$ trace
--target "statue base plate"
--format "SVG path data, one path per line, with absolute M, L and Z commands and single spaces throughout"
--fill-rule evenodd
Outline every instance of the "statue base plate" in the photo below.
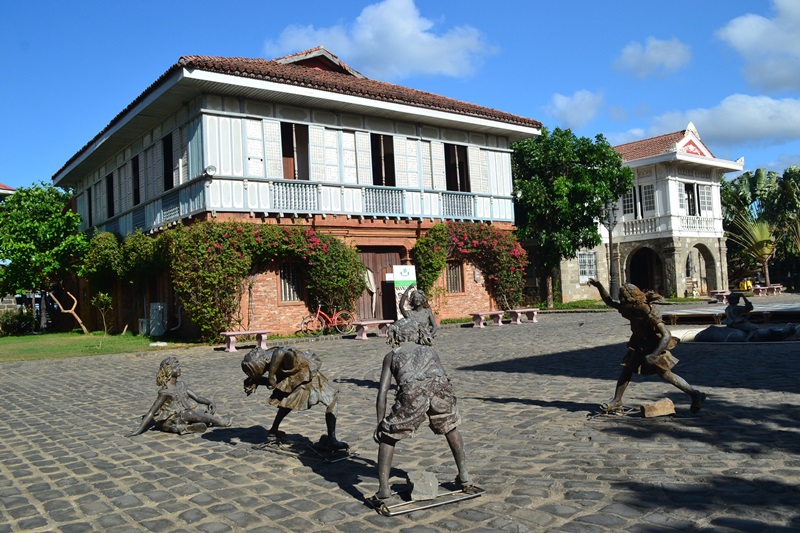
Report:
M 473 485 L 462 489 L 456 488 L 454 483 L 439 484 L 439 493 L 434 500 L 412 501 L 410 488 L 395 492 L 387 499 L 380 499 L 374 496 L 368 499 L 368 503 L 380 514 L 384 516 L 396 516 L 420 510 L 432 508 L 478 497 L 485 493 L 485 490 Z
M 254 445 L 252 449 L 267 451 L 274 453 L 298 458 L 307 457 L 321 460 L 327 463 L 334 463 L 358 455 L 349 448 L 341 450 L 334 450 L 317 444 L 296 442 L 289 440 L 270 440 L 262 444 Z

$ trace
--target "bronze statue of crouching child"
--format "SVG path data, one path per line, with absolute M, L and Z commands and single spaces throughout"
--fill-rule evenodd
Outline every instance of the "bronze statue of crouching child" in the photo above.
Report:
M 336 439 L 336 406 L 338 398 L 338 391 L 330 385 L 325 375 L 320 372 L 321 360 L 317 355 L 309 350 L 301 351 L 289 347 L 277 346 L 266 350 L 255 348 L 246 354 L 241 364 L 242 369 L 248 377 L 244 381 L 244 391 L 248 396 L 254 392 L 259 385 L 264 385 L 273 390 L 268 402 L 279 409 L 268 433 L 268 442 L 253 447 L 259 450 L 283 438 L 285 434 L 278 429 L 282 421 L 292 410 L 305 410 L 319 403 L 327 407 L 325 415 L 327 433 L 320 438 L 319 444 L 326 448 L 334 450 L 347 450 L 349 445 Z

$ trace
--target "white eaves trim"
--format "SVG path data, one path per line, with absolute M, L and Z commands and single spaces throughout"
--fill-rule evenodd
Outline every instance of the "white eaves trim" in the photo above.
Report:
M 631 168 L 635 168 L 648 165 L 673 161 L 685 162 L 695 164 L 716 168 L 723 169 L 727 172 L 743 170 L 744 164 L 733 161 L 689 154 L 676 152 L 668 152 L 655 156 L 647 157 L 630 161 L 626 161 L 622 164 Z
M 341 94 L 322 90 L 286 84 L 209 72 L 200 70 L 190 71 L 183 70 L 186 78 L 199 80 L 207 82 L 239 86 L 336 102 L 409 115 L 417 115 L 422 120 L 427 117 L 462 124 L 466 130 L 472 127 L 500 129 L 528 136 L 540 135 L 540 129 L 526 126 L 511 124 L 499 121 L 423 108 L 409 105 L 378 101 L 367 98 Z

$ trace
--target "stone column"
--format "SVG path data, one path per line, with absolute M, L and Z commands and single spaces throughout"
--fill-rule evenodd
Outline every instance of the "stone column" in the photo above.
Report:
M 677 296 L 684 294 L 678 292 L 680 283 L 677 274 L 678 271 L 676 263 L 677 258 L 680 257 L 680 242 L 676 242 L 671 239 L 665 239 L 663 248 L 664 290 L 666 296 L 674 295 Z
M 727 266 L 727 253 L 726 238 L 722 237 L 718 239 L 718 252 L 717 263 L 718 267 L 715 275 L 717 282 L 716 290 L 728 290 L 729 284 Z

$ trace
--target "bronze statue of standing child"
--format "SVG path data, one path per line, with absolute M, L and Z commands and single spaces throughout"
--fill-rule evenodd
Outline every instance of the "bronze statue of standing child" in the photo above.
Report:
M 645 375 L 657 375 L 663 380 L 673 385 L 691 397 L 691 413 L 698 413 L 706 397 L 704 393 L 698 391 L 671 370 L 679 361 L 668 351 L 678 345 L 679 339 L 673 337 L 662 320 L 659 312 L 653 307 L 652 302 L 659 298 L 650 293 L 646 294 L 633 284 L 622 285 L 619 290 L 619 301 L 614 301 L 600 282 L 590 278 L 588 283 L 597 288 L 603 301 L 610 307 L 617 309 L 622 316 L 629 320 L 632 334 L 627 344 L 627 352 L 622 361 L 622 370 L 617 382 L 614 398 L 602 407 L 606 411 L 622 410 L 622 397 L 634 373 Z

